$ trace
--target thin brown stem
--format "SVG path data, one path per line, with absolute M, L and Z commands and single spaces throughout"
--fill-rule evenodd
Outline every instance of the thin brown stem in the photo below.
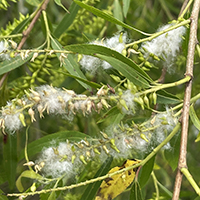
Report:
M 40 16 L 43 10 L 46 10 L 47 6 L 49 2 L 49 0 L 45 0 L 43 4 L 42 4 L 40 8 L 36 14 L 28 27 L 24 32 L 23 30 L 23 37 L 17 48 L 18 50 L 21 49 L 28 37 L 30 33 L 34 26 L 34 25 Z
M 46 10 L 47 6 L 49 2 L 49 0 L 45 0 L 41 6 L 38 10 L 33 19 L 26 30 L 24 32 L 23 30 L 23 35 L 22 39 L 19 44 L 17 48 L 17 50 L 20 50 L 26 41 L 32 29 L 33 29 L 34 25 L 40 16 L 43 10 Z M 2 77 L 0 81 L 0 89 L 3 84 L 6 78 L 9 74 L 11 72 L 6 72 L 8 73 L 5 73 Z
M 184 100 L 183 106 L 182 121 L 181 119 L 182 125 L 181 139 L 180 148 L 180 153 L 179 157 L 178 168 L 175 182 L 173 196 L 172 200 L 178 200 L 179 198 L 180 191 L 182 179 L 181 167 L 182 169 L 183 167 L 187 168 L 186 156 L 187 150 L 187 145 L 188 129 L 189 111 L 191 94 L 192 86 L 192 78 L 186 85 Z M 195 47 L 197 43 L 197 31 L 198 17 L 200 4 L 200 0 L 195 0 L 191 16 L 190 36 L 189 38 L 188 51 L 186 67 L 186 71 L 185 75 L 193 77 L 193 69 L 194 59 Z

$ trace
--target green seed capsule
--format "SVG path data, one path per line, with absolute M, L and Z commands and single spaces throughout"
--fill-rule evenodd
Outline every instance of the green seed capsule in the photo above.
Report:
M 110 141 L 111 145 L 111 149 L 112 147 L 116 152 L 120 153 L 120 150 L 116 147 L 115 143 L 115 139 L 113 137 Z
M 22 113 L 20 113 L 19 116 L 19 118 L 21 122 L 24 127 L 26 126 L 24 114 Z
M 36 187 L 36 183 L 33 183 L 30 189 L 32 191 L 30 192 L 35 192 L 37 188 Z
M 138 45 L 136 44 L 134 44 L 132 48 L 135 50 L 138 50 Z M 140 55 L 142 55 L 141 52 Z
M 95 148 L 93 150 L 95 153 L 100 155 L 101 153 L 97 150 L 99 149 Z
M 117 82 L 121 82 L 121 79 L 119 77 L 112 74 L 110 75 L 113 80 Z
M 80 155 L 79 159 L 80 157 L 80 159 L 83 163 L 84 164 L 86 165 L 88 163 L 85 161 L 85 157 L 82 155 Z
M 147 67 L 152 68 L 151 64 L 149 64 L 151 63 L 147 61 L 143 64 Z
M 147 142 L 149 142 L 148 139 L 147 139 L 145 134 L 140 134 L 140 137 Z
M 154 105 L 156 105 L 157 101 L 157 95 L 155 91 L 152 95 Z
M 75 154 L 74 156 L 73 154 L 71 158 L 71 163 L 73 164 L 76 158 Z
M 149 104 L 149 100 L 147 96 L 145 95 L 143 100 L 144 100 L 145 105 L 146 103 L 147 108 L 150 108 Z
M 127 110 L 128 110 L 128 108 L 124 99 L 120 99 L 119 101 L 122 106 Z

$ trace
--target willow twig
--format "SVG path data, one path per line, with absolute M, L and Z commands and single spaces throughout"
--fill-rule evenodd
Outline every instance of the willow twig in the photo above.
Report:
M 192 86 L 192 79 L 190 79 L 190 80 L 186 85 L 184 100 L 183 106 L 182 121 L 181 119 L 182 125 L 181 141 L 180 146 L 180 153 L 179 157 L 178 168 L 175 182 L 173 196 L 172 200 L 178 200 L 179 198 L 180 191 L 182 179 L 182 175 L 181 170 L 183 168 L 187 168 L 186 156 L 187 150 L 187 145 L 188 129 L 189 111 L 191 94 Z M 200 4 L 200 0 L 195 0 L 191 16 L 190 36 L 189 38 L 188 51 L 186 67 L 186 71 L 185 75 L 193 77 L 193 68 L 194 58 L 195 48 L 197 41 L 197 27 L 199 10 Z
M 38 10 L 33 19 L 26 30 L 24 31 L 23 32 L 23 36 L 17 48 L 17 50 L 20 50 L 24 44 L 28 37 L 36 22 L 40 16 L 43 10 L 46 10 L 46 8 L 49 2 L 49 0 L 44 0 L 43 4 L 41 6 Z M 11 72 L 6 72 L 8 73 L 5 73 L 2 77 L 0 81 L 0 89 L 3 84 L 6 78 L 9 74 Z

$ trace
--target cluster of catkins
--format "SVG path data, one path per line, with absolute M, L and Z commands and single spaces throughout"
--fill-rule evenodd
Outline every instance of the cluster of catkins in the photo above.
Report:
M 39 157 L 35 162 L 35 169 L 43 174 L 48 177 L 59 177 L 63 175 L 70 177 L 81 172 L 84 166 L 90 161 L 94 161 L 94 160 L 98 163 L 103 163 L 107 156 L 110 155 L 115 158 L 121 159 L 125 159 L 140 155 L 140 159 L 145 154 L 151 152 L 153 149 L 155 147 L 165 139 L 166 135 L 172 131 L 176 124 L 177 120 L 169 109 L 164 113 L 156 115 L 152 118 L 143 124 L 139 126 L 135 124 L 129 125 L 111 126 L 106 129 L 105 132 L 100 132 L 98 139 L 86 138 L 77 143 L 70 143 L 69 141 L 61 142 L 57 145 L 52 140 L 52 146 L 44 148 Z M 169 143 L 163 148 L 171 148 Z
M 8 102 L 6 106 L 2 108 L 0 115 L 0 127 L 3 133 L 8 133 L 12 134 L 16 131 L 20 129 L 21 127 L 26 126 L 25 117 L 26 111 L 31 118 L 31 122 L 36 121 L 35 114 L 39 113 L 40 118 L 44 117 L 44 111 L 48 114 L 58 114 L 70 121 L 72 121 L 75 114 L 81 112 L 84 116 L 89 114 L 94 111 L 99 113 L 102 109 L 111 107 L 110 106 L 107 101 L 118 101 L 118 104 L 122 104 L 121 106 L 126 113 L 130 109 L 135 107 L 134 98 L 134 93 L 133 95 L 129 89 L 122 95 L 113 94 L 114 92 L 111 87 L 107 87 L 103 86 L 97 91 L 96 95 L 92 96 L 88 96 L 80 94 L 76 94 L 74 91 L 70 90 L 57 88 L 47 85 L 43 85 L 29 91 L 25 91 L 26 94 L 20 99 L 14 99 Z M 123 104 L 126 108 L 124 110 Z M 109 95 L 106 94 L 110 91 Z
M 128 158 L 135 152 L 146 153 L 150 151 L 157 145 L 162 142 L 168 133 L 172 131 L 177 122 L 177 120 L 169 109 L 164 113 L 156 115 L 151 119 L 141 125 L 131 124 L 133 125 L 110 126 L 104 131 L 107 133 L 101 132 L 101 138 L 96 139 L 86 138 L 77 143 L 62 142 L 57 145 L 52 140 L 52 147 L 44 148 L 39 157 L 34 164 L 36 172 L 40 172 L 47 176 L 58 177 L 64 174 L 70 176 L 81 170 L 82 166 L 87 164 L 91 160 L 96 159 L 103 161 L 107 155 L 111 155 L 117 158 Z M 44 85 L 26 92 L 23 98 L 19 99 L 14 99 L 6 104 L 2 109 L 0 115 L 0 128 L 4 134 L 8 133 L 12 134 L 21 128 L 26 125 L 25 115 L 27 110 L 32 122 L 36 121 L 35 114 L 39 113 L 40 118 L 44 117 L 44 111 L 48 114 L 58 114 L 63 116 L 67 119 L 71 121 L 77 112 L 81 112 L 84 116 L 89 114 L 93 111 L 99 112 L 104 108 L 110 108 L 108 101 L 118 102 L 117 103 L 125 114 L 133 114 L 136 108 L 135 102 L 139 102 L 137 96 L 129 89 L 125 91 L 120 95 L 111 92 L 108 96 L 109 88 L 101 87 L 95 95 L 90 97 L 78 94 L 71 90 L 55 88 L 48 85 Z M 179 49 L 180 44 L 182 40 L 181 36 L 185 33 L 185 27 L 180 27 L 165 34 L 161 35 L 149 42 L 144 43 L 141 47 L 144 51 L 144 57 L 148 57 L 152 54 L 163 58 L 166 62 L 168 67 L 170 66 Z M 90 44 L 105 46 L 121 53 L 126 49 L 127 34 L 118 34 L 111 38 L 103 40 L 101 42 L 95 41 Z M 101 66 L 105 69 L 112 67 L 110 64 L 95 57 L 83 55 L 80 63 L 85 70 L 93 73 Z M 0 42 L 0 56 L 2 57 L 8 47 L 2 42 Z M 160 28 L 158 31 L 163 31 L 172 25 L 167 25 Z M 164 148 L 170 148 L 169 143 Z M 2 59 L 10 59 L 6 57 Z

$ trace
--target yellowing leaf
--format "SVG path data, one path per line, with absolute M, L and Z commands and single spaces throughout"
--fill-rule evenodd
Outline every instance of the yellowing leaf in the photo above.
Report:
M 136 168 L 129 170 L 119 174 L 114 175 L 111 177 L 106 178 L 102 183 L 100 187 L 96 197 L 95 200 L 111 200 L 117 196 L 125 190 L 133 181 L 135 177 L 135 174 L 137 170 L 137 168 Z M 120 167 L 118 167 L 118 166 L 111 169 L 108 173 L 109 174 L 120 170 L 127 167 L 137 164 L 142 161 L 136 160 L 128 160 L 124 162 L 124 164 Z

